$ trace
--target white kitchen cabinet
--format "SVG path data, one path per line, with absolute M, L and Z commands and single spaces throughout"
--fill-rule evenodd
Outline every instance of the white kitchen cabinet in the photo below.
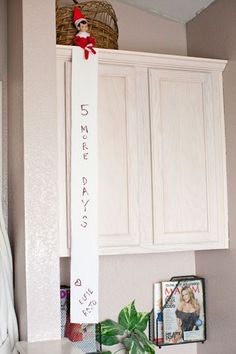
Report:
M 186 71 L 184 67 L 176 70 L 149 69 L 150 91 L 150 106 L 151 126 L 153 195 L 154 244 L 168 250 L 170 246 L 174 249 L 181 248 L 189 249 L 222 248 L 227 247 L 227 217 L 226 194 L 224 132 L 222 101 L 222 94 L 219 77 L 215 72 L 202 72 Z
M 100 254 L 117 254 L 224 248 L 228 247 L 226 181 L 222 81 L 222 72 L 226 64 L 225 61 L 143 53 L 107 50 L 98 50 L 99 61 L 98 98 L 98 187 L 99 248 Z M 70 243 L 70 215 L 69 210 L 67 173 L 69 157 L 70 94 L 71 76 L 71 46 L 57 46 L 58 131 L 59 177 L 59 214 L 61 249 L 61 256 L 68 256 Z

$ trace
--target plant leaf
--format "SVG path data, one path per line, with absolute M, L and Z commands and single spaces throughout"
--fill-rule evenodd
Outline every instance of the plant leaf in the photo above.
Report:
M 124 333 L 125 329 L 118 323 L 112 320 L 108 319 L 109 320 L 105 320 L 100 323 L 101 335 L 98 334 L 97 337 L 97 341 L 102 344 L 107 345 L 112 345 L 120 343 L 119 342 L 119 338 L 118 340 L 117 335 L 124 335 Z
M 155 354 L 154 344 L 147 338 L 146 334 L 137 329 L 135 331 L 135 335 L 137 336 L 137 340 L 142 344 L 144 348 L 146 353 Z
M 120 324 L 115 321 L 108 319 L 103 321 L 102 321 L 100 325 L 101 325 L 101 334 L 104 335 L 109 336 L 119 335 L 123 335 L 125 330 Z
M 101 344 L 108 346 L 111 346 L 119 343 L 119 339 L 115 336 L 106 335 L 102 335 L 101 338 Z
M 144 347 L 142 347 L 138 340 L 135 336 L 136 335 L 131 335 L 131 337 L 126 338 L 123 342 L 125 346 L 128 351 L 129 354 L 145 354 L 145 350 Z
M 145 331 L 146 328 L 149 320 L 149 313 L 143 312 L 138 312 L 137 315 L 137 322 L 135 328 L 142 332 Z
M 132 302 L 132 303 L 120 311 L 118 318 L 118 321 L 121 326 L 130 331 L 134 329 L 137 322 L 137 312 L 135 306 L 135 301 Z
M 102 351 L 101 354 L 112 354 L 111 351 Z

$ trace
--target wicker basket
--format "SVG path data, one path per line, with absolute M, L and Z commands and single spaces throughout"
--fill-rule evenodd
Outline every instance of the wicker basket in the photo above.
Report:
M 102 0 L 98 0 L 84 1 L 79 3 L 77 0 L 72 0 L 80 9 L 88 21 L 89 27 L 89 31 L 92 37 L 96 38 L 96 47 L 101 48 L 114 49 L 118 49 L 118 31 L 117 20 L 116 15 L 110 3 L 106 1 Z M 73 23 L 73 10 L 75 5 L 68 6 L 64 7 L 59 7 L 59 1 L 57 0 L 56 3 L 56 22 L 57 44 L 69 45 L 73 45 L 73 40 L 77 32 L 75 27 Z

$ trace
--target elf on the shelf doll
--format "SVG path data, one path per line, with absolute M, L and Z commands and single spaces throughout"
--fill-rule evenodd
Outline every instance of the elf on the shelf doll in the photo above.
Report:
M 79 46 L 84 49 L 84 53 L 85 59 L 88 59 L 90 53 L 96 54 L 96 52 L 94 49 L 94 47 L 96 43 L 95 39 L 90 36 L 90 33 L 86 32 L 88 31 L 88 23 L 86 19 L 78 7 L 74 7 L 74 22 L 75 26 L 79 32 L 76 35 L 74 39 L 74 45 Z

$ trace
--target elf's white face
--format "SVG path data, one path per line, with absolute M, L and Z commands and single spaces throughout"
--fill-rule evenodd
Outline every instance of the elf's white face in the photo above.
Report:
M 85 24 L 81 23 L 79 27 L 80 32 L 87 32 L 88 30 L 88 25 L 86 22 Z

